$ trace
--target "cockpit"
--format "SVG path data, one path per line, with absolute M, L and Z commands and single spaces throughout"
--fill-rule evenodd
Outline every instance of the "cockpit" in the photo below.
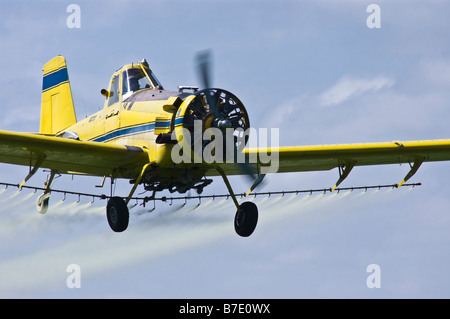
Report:
M 145 89 L 163 89 L 161 84 L 156 77 L 152 71 L 145 65 L 147 63 L 141 63 L 138 65 L 134 65 L 130 68 L 127 69 L 122 72 L 122 92 L 123 100 L 127 99 L 130 96 L 135 92 Z
M 109 90 L 101 90 L 102 95 L 107 96 L 106 106 L 111 106 L 119 102 L 124 101 L 136 92 L 144 90 L 163 90 L 163 87 L 149 67 L 145 59 L 137 64 L 130 64 L 123 67 L 114 73 L 111 79 Z

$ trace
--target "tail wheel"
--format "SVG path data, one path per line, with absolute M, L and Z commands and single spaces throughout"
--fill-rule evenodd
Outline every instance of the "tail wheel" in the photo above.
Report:
M 235 230 L 238 235 L 243 237 L 247 237 L 251 235 L 255 229 L 257 224 L 258 218 L 258 210 L 256 205 L 252 202 L 245 202 L 240 205 L 240 210 L 236 213 L 234 222 Z
M 50 194 L 46 193 L 44 193 L 38 197 L 36 204 L 37 209 L 40 214 L 44 214 L 47 212 L 49 205 L 49 200 Z
M 113 197 L 109 199 L 107 206 L 107 219 L 109 224 L 111 228 L 114 232 L 122 232 L 127 229 L 129 221 L 129 211 L 124 200 L 120 197 Z

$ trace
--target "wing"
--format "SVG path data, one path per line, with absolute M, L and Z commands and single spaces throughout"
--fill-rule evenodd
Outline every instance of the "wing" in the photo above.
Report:
M 328 145 L 284 147 L 274 148 L 254 148 L 244 150 L 246 162 L 253 166 L 261 173 L 292 172 L 329 170 L 338 167 L 341 174 L 336 186 L 345 178 L 354 166 L 411 163 L 411 170 L 405 178 L 402 183 L 412 176 L 423 162 L 436 161 L 445 161 L 450 160 L 450 140 L 441 140 L 375 143 Z M 227 175 L 242 174 L 238 165 L 224 164 L 223 169 Z M 210 170 L 208 175 L 218 175 Z
M 37 167 L 52 169 L 62 173 L 66 173 L 85 174 L 99 176 L 112 176 L 124 178 L 135 178 L 139 173 L 142 168 L 149 161 L 147 152 L 143 149 L 138 147 L 117 145 L 94 142 L 85 142 L 57 137 L 51 137 L 29 133 L 20 133 L 0 131 L 0 162 Z
M 411 163 L 419 160 L 423 162 L 428 161 L 443 161 L 450 160 L 450 140 L 432 140 L 430 141 L 395 142 L 332 145 L 287 147 L 280 147 L 278 151 L 274 150 L 271 156 L 271 149 L 250 149 L 246 150 L 247 154 L 258 158 L 258 165 L 268 165 L 261 161 L 265 158 L 279 158 L 279 164 L 278 172 L 289 172 L 306 171 L 327 170 L 354 162 L 354 166 Z

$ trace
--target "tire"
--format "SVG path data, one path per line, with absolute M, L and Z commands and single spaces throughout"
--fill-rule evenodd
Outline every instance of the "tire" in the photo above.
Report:
M 247 237 L 251 235 L 255 229 L 257 224 L 258 218 L 258 210 L 256 205 L 252 202 L 245 202 L 240 205 L 240 211 L 236 212 L 234 223 L 235 230 L 238 235 L 242 237 Z
M 120 197 L 111 197 L 108 202 L 106 211 L 108 223 L 111 228 L 114 232 L 122 232 L 127 229 L 129 221 L 129 211 L 124 200 Z
M 49 198 L 50 194 L 47 193 L 47 194 L 44 193 L 38 197 L 36 204 L 36 207 L 37 209 L 40 214 L 44 214 L 47 212 L 49 204 Z

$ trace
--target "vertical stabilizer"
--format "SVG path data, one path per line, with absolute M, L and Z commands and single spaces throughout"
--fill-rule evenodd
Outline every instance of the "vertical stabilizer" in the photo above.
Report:
M 42 100 L 41 107 L 40 134 L 55 134 L 76 123 L 76 118 L 71 91 L 66 62 L 63 56 L 57 56 L 44 65 L 43 74 Z

